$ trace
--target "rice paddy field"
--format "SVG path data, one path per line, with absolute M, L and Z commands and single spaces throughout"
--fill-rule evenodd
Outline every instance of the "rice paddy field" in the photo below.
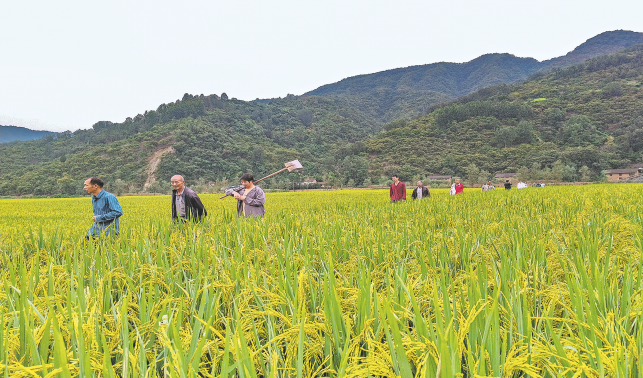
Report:
M 620 184 L 499 190 L 487 193 L 467 188 L 464 195 L 452 197 L 444 190 L 432 190 L 432 197 L 418 202 L 389 204 L 388 191 L 368 190 L 267 194 L 266 219 L 237 219 L 234 199 L 202 194 L 209 215 L 202 224 L 179 226 L 171 223 L 170 196 L 118 198 L 124 210 L 120 237 L 82 244 L 92 218 L 90 198 L 0 200 L 0 376 L 11 377 L 531 377 L 637 377 L 643 375 L 643 268 L 643 184 Z

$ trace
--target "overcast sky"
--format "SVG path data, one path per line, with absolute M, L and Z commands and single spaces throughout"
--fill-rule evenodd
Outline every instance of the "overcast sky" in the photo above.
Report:
M 604 31 L 621 29 L 643 32 L 643 0 L 581 1 L 488 1 L 472 0 L 412 1 L 344 0 L 304 1 L 267 0 L 221 1 L 24 1 L 0 0 L 0 124 L 58 131 L 88 128 L 101 119 L 118 122 L 182 97 L 184 93 L 199 94 L 226 94 L 244 100 L 297 95 L 347 77 L 401 67 L 439 62 L 466 62 L 486 53 L 506 53 L 543 60 L 563 55 L 588 39 Z

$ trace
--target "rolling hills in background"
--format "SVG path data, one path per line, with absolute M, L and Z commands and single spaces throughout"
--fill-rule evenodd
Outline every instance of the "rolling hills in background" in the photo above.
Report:
M 411 119 L 425 113 L 432 105 L 468 94 L 483 88 L 503 83 L 509 84 L 523 80 L 535 73 L 544 74 L 550 70 L 580 63 L 592 58 L 613 53 L 630 46 L 643 43 L 643 33 L 619 30 L 602 33 L 588 40 L 564 56 L 540 62 L 532 58 L 522 58 L 509 54 L 487 54 L 465 63 L 438 63 L 401 68 L 347 78 L 335 83 L 322 86 L 305 94 L 336 98 L 346 102 L 381 122 L 386 123 L 402 118 Z
M 406 177 L 423 176 L 426 172 L 461 175 L 473 180 L 477 174 L 486 177 L 497 172 L 521 172 L 532 180 L 547 179 L 570 181 L 581 179 L 598 178 L 601 171 L 643 161 L 643 43 L 610 55 L 603 56 L 514 85 L 503 84 L 487 88 L 442 105 L 429 114 L 410 122 L 400 121 L 385 126 L 386 131 L 377 135 L 365 142 L 363 151 L 370 157 L 371 168 L 384 167 L 383 174 L 395 171 Z
M 427 65 L 403 68 L 349 78 L 336 83 L 323 86 L 305 94 L 334 98 L 348 103 L 384 123 L 390 122 L 400 118 L 413 118 L 423 113 L 432 105 L 453 99 L 485 87 L 503 83 L 512 83 L 520 80 L 539 70 L 543 66 L 534 58 L 519 58 L 509 54 L 487 54 L 466 63 L 436 63 Z
M 283 168 L 283 163 L 298 158 L 308 162 L 307 171 L 309 175 L 324 175 L 324 161 L 357 144 L 371 135 L 374 122 L 340 101 L 314 96 L 273 100 L 269 103 L 257 103 L 221 98 L 217 95 L 197 96 L 186 94 L 181 99 L 128 119 L 123 123 L 97 122 L 91 129 L 60 133 L 53 138 L 7 145 L 0 148 L 0 195 L 47 194 L 59 192 L 65 194 L 82 194 L 82 184 L 72 187 L 71 183 L 89 175 L 98 175 L 130 192 L 141 191 L 146 183 L 154 183 L 154 177 L 165 178 L 182 173 L 192 184 L 198 179 L 205 181 L 218 181 L 239 176 L 242 172 L 251 171 L 258 176 Z M 168 189 L 166 179 L 147 189 L 157 192 Z M 154 161 L 155 172 L 147 170 Z
M 46 131 L 42 131 L 32 130 L 27 128 L 14 126 L 4 126 L 0 125 L 0 143 L 6 143 L 16 141 L 25 141 L 39 139 L 47 135 L 53 134 L 52 132 Z
M 378 183 L 394 172 L 409 180 L 433 174 L 460 174 L 474 181 L 486 175 L 508 170 L 566 180 L 599 176 L 602 170 L 640 161 L 643 150 L 643 45 L 634 46 L 610 55 L 600 56 L 600 52 L 633 44 L 643 33 L 605 32 L 566 55 L 567 63 L 597 53 L 600 57 L 562 69 L 545 70 L 540 61 L 503 54 L 489 54 L 464 64 L 440 63 L 350 78 L 299 96 L 248 102 L 216 96 L 191 95 L 118 123 L 99 121 L 91 129 L 60 133 L 34 141 L 5 144 L 0 147 L 0 195 L 82 195 L 82 180 L 94 174 L 107 180 L 109 190 L 116 192 L 169 192 L 168 177 L 182 173 L 189 184 L 207 191 L 206 183 L 216 181 L 218 186 L 249 171 L 260 177 L 283 167 L 284 162 L 298 158 L 306 165 L 306 175 L 338 185 Z M 263 183 L 263 187 L 284 188 L 302 175 L 281 175 Z

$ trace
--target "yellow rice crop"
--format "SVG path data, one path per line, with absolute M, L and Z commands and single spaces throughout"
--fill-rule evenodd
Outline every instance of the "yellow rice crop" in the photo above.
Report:
M 463 196 L 450 197 L 445 190 L 433 190 L 431 199 L 400 204 L 389 204 L 387 191 L 346 191 L 267 194 L 266 219 L 239 219 L 234 216 L 234 200 L 201 195 L 210 215 L 203 224 L 176 226 L 170 222 L 170 197 L 122 197 L 121 237 L 82 245 L 81 240 L 91 224 L 91 199 L 0 200 L 0 375 L 15 377 L 90 376 L 173 377 L 377 377 L 520 377 L 635 377 L 643 373 L 643 308 L 641 266 L 643 247 L 643 185 L 598 185 L 578 187 L 482 192 L 466 189 Z

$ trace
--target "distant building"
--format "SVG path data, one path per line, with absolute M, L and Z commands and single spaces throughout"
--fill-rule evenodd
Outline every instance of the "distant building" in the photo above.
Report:
M 453 176 L 449 175 L 433 175 L 431 176 L 427 176 L 426 179 L 429 180 L 451 180 Z
M 510 181 L 515 178 L 517 178 L 518 173 L 497 173 L 494 177 L 494 178 L 500 180 L 504 180 L 502 181 L 509 179 Z
M 639 175 L 643 172 L 643 165 L 640 167 L 634 167 L 622 169 L 614 169 L 605 171 L 606 176 L 608 182 L 618 182 L 622 180 L 626 180 Z

